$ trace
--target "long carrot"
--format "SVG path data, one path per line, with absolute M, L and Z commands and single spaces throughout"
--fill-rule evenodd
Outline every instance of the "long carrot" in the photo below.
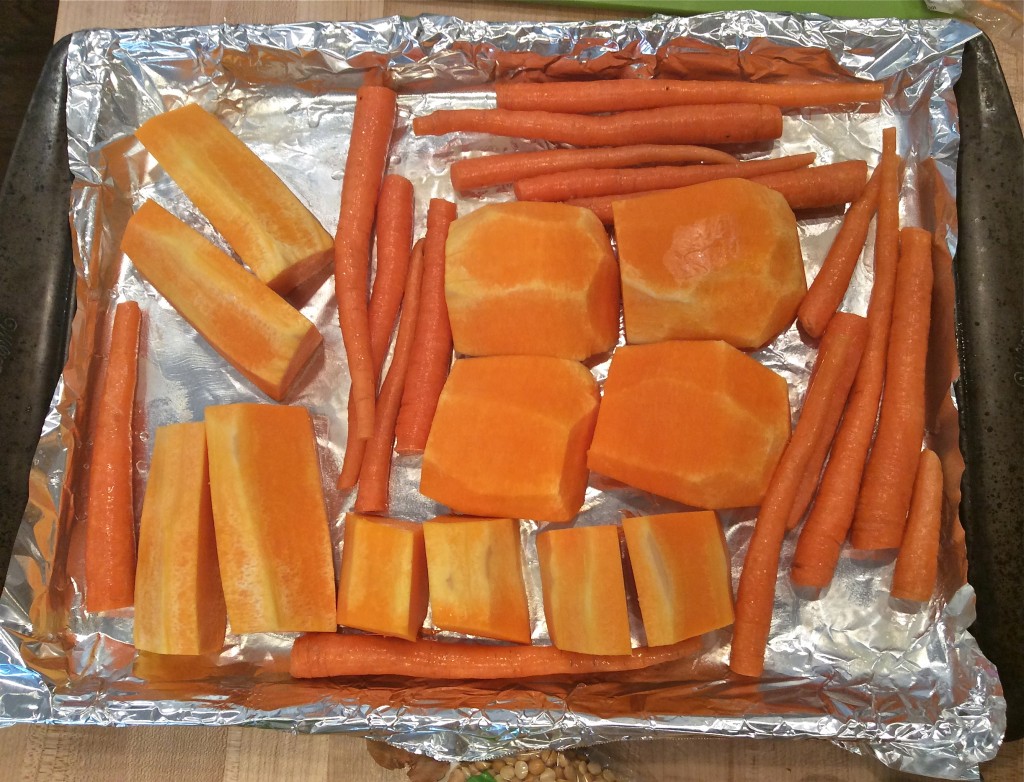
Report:
M 379 395 L 374 435 L 368 442 L 359 475 L 359 486 L 355 507 L 358 513 L 386 512 L 388 508 L 391 459 L 396 424 L 412 351 L 419 313 L 423 270 L 423 239 L 415 245 L 409 266 L 402 306 L 402 312 L 393 357 Z
M 640 145 L 587 149 L 560 149 L 499 154 L 461 160 L 451 164 L 450 173 L 453 187 L 461 193 L 513 182 L 533 176 L 584 169 L 614 168 L 661 164 L 704 163 L 708 164 L 737 163 L 736 158 L 726 152 L 702 146 L 644 144 Z
M 919 457 L 908 520 L 896 561 L 891 590 L 891 597 L 920 602 L 929 600 L 934 589 L 937 572 L 943 490 L 943 476 L 941 462 L 936 453 L 924 448 Z
M 884 379 L 899 247 L 899 158 L 896 153 L 895 129 L 887 128 L 884 132 L 874 258 L 874 280 L 868 311 L 868 338 L 851 394 L 811 511 L 805 523 L 793 562 L 791 580 L 801 586 L 824 588 L 830 581 L 852 521 L 867 455 L 873 435 Z
M 566 652 L 551 646 L 505 646 L 464 643 L 450 643 L 428 640 L 407 641 L 402 639 L 332 633 L 307 633 L 294 640 L 290 659 L 290 675 L 295 678 L 385 675 L 444 680 L 489 679 L 518 679 L 542 676 L 584 676 L 640 669 L 675 660 L 693 651 L 688 641 L 669 646 L 635 649 L 631 655 L 605 656 Z
M 914 476 L 924 433 L 925 403 L 925 371 L 930 318 L 932 278 L 931 233 L 917 228 L 904 228 L 901 234 L 901 249 L 889 340 L 885 387 L 876 436 L 865 471 L 851 532 L 851 544 L 858 549 L 884 549 L 899 547 L 913 491 Z
M 368 307 L 368 328 L 374 374 L 374 388 L 376 389 L 402 297 L 409 264 L 413 217 L 413 187 L 409 180 L 399 175 L 391 174 L 384 177 L 380 190 L 376 218 L 377 266 Z M 356 427 L 351 425 L 355 412 L 355 396 L 350 394 L 348 410 L 350 423 L 341 473 L 336 487 L 343 490 L 352 489 L 358 478 L 367 440 L 360 437 Z
M 807 334 L 816 339 L 820 337 L 845 296 L 854 270 L 864 246 L 871 221 L 877 209 L 881 178 L 881 166 L 876 168 L 860 197 L 852 203 L 821 267 L 798 310 L 798 322 Z
M 376 390 L 369 330 L 367 295 L 370 241 L 378 195 L 387 161 L 388 150 L 395 119 L 396 94 L 386 87 L 365 86 L 357 91 L 355 113 L 342 188 L 340 213 L 335 242 L 335 282 L 340 322 L 351 379 L 351 396 L 354 406 L 349 424 L 358 439 L 367 439 L 372 435 Z
M 543 175 L 519 180 L 513 185 L 517 198 L 526 201 L 565 201 L 571 199 L 676 188 L 718 179 L 739 177 L 751 179 L 762 175 L 805 167 L 814 162 L 815 153 L 810 153 L 721 165 L 680 167 L 674 166 L 659 166 L 648 168 L 585 169 Z
M 676 106 L 594 117 L 550 112 L 511 111 L 503 109 L 474 109 L 442 110 L 413 119 L 413 129 L 416 135 L 442 135 L 455 132 L 480 132 L 495 135 L 560 142 L 582 147 L 645 144 L 692 144 L 715 145 L 769 140 L 779 138 L 782 132 L 782 116 L 778 107 L 750 104 L 724 104 L 707 106 Z
M 677 105 L 736 103 L 774 105 L 780 108 L 829 107 L 854 104 L 878 104 L 884 93 L 884 83 L 867 81 L 772 84 L 744 82 L 621 79 L 586 82 L 564 82 L 517 84 L 500 84 L 495 87 L 497 107 L 517 111 L 548 111 L 582 114 L 635 110 Z
M 124 302 L 116 306 L 107 365 L 95 396 L 98 406 L 93 422 L 93 443 L 91 451 L 86 515 L 85 564 L 85 608 L 91 613 L 133 606 L 136 557 L 135 525 L 132 492 L 133 465 L 132 448 L 132 414 L 137 377 L 139 337 L 141 326 L 141 310 L 136 302 Z
M 439 397 L 450 368 L 452 353 L 452 338 L 445 297 L 444 279 L 445 265 L 445 247 L 449 225 L 457 216 L 455 204 L 442 199 L 431 199 L 428 210 L 427 227 L 423 250 L 424 255 L 419 314 L 416 325 L 414 341 L 396 426 L 397 452 L 404 455 L 423 452 Z
M 730 668 L 741 675 L 759 676 L 763 670 L 765 650 L 771 621 L 781 548 L 794 498 L 814 444 L 827 433 L 824 428 L 830 416 L 833 398 L 845 396 L 854 377 L 866 336 L 866 321 L 859 316 L 843 313 L 835 318 L 824 338 L 813 380 L 810 385 L 798 423 L 773 475 L 759 513 L 744 562 L 738 589 Z

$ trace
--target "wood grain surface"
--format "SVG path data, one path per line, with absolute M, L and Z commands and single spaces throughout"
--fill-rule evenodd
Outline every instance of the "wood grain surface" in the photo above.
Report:
M 115 729 L 99 727 L 19 726 L 0 731 L 0 779 L 48 782 L 109 782 L 128 779 L 139 782 L 281 782 L 292 781 L 396 782 L 406 778 L 405 772 L 383 770 L 371 759 L 362 740 L 344 735 L 297 736 L 282 732 L 247 728 L 172 727 Z M 492 2 L 405 2 L 401 0 L 290 0 L 61 0 L 55 38 L 85 27 L 143 27 L 230 22 L 276 23 L 290 21 L 364 19 L 396 14 L 443 13 L 479 19 L 539 19 L 608 18 L 610 11 Z M 601 748 L 612 768 L 636 782 L 694 782 L 753 779 L 814 782 L 921 779 L 889 770 L 874 760 L 855 755 L 825 741 L 797 740 L 745 740 L 692 738 L 625 743 Z M 996 760 L 982 767 L 985 780 L 999 782 L 1024 779 L 1024 741 L 1005 746 Z M 1019 114 L 1021 110 L 1021 54 L 1018 42 L 996 41 Z

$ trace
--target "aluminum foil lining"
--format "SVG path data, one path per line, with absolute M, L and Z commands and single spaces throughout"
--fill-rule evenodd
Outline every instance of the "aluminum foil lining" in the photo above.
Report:
M 470 22 L 450 17 L 389 18 L 368 22 L 76 32 L 68 54 L 68 150 L 74 181 L 71 218 L 78 271 L 77 307 L 68 362 L 54 395 L 33 464 L 29 499 L 0 605 L 0 723 L 40 721 L 76 724 L 249 724 L 306 732 L 347 731 L 444 758 L 477 759 L 526 748 L 561 747 L 656 735 L 824 737 L 899 769 L 949 778 L 977 779 L 977 764 L 995 755 L 1004 729 L 1005 707 L 996 672 L 967 631 L 974 614 L 958 520 L 948 513 L 940 591 L 924 611 L 902 614 L 887 602 L 892 565 L 843 557 L 834 584 L 821 600 L 800 599 L 784 577 L 796 537 L 786 539 L 764 681 L 734 678 L 727 670 L 728 630 L 703 637 L 691 657 L 666 668 L 585 682 L 467 682 L 457 685 L 369 678 L 362 681 L 292 681 L 285 673 L 290 635 L 231 635 L 222 655 L 200 661 L 138 657 L 131 645 L 131 612 L 98 618 L 81 610 L 82 532 L 74 500 L 88 470 L 90 392 L 108 334 L 113 302 L 136 299 L 146 313 L 137 407 L 137 504 L 141 506 L 153 431 L 166 423 L 201 419 L 208 404 L 266 400 L 206 344 L 120 254 L 119 239 L 127 218 L 145 199 L 154 198 L 231 252 L 132 134 L 146 118 L 189 101 L 212 111 L 266 161 L 333 232 L 356 87 L 383 67 L 402 95 L 390 169 L 414 181 L 420 234 L 429 197 L 453 198 L 463 215 L 483 203 L 511 198 L 508 189 L 455 198 L 446 173 L 452 160 L 489 151 L 540 149 L 544 144 L 470 134 L 418 139 L 410 133 L 410 117 L 444 107 L 494 105 L 485 85 L 497 78 L 541 78 L 547 68 L 610 75 L 652 67 L 662 51 L 769 48 L 767 63 L 788 62 L 777 47 L 817 47 L 827 77 L 845 71 L 888 84 L 881 114 L 790 112 L 775 155 L 815 150 L 819 163 L 879 156 L 882 126 L 897 125 L 905 159 L 903 221 L 914 225 L 927 210 L 916 184 L 917 165 L 932 156 L 945 186 L 954 194 L 958 128 L 953 92 L 964 43 L 979 32 L 959 21 L 834 20 L 823 17 L 740 12 L 678 18 L 535 24 Z M 325 361 L 301 379 L 289 402 L 308 406 L 314 414 L 337 557 L 349 497 L 332 490 L 343 452 L 348 379 L 331 281 L 297 303 L 325 336 Z M 681 507 L 635 490 L 609 487 L 594 475 L 578 524 L 615 523 L 623 513 L 667 512 Z M 755 356 L 789 380 L 794 416 L 798 415 L 815 352 L 793 328 Z M 399 458 L 392 478 L 393 515 L 423 521 L 442 509 L 418 494 L 418 461 Z M 815 274 L 840 223 L 841 210 L 802 216 L 799 231 L 809 279 Z M 547 643 L 536 566 L 536 521 L 522 520 L 525 565 L 536 643 Z M 749 510 L 722 513 L 736 582 L 754 517 Z M 843 309 L 864 313 L 872 277 L 871 237 Z M 509 67 L 501 51 L 530 51 L 536 56 Z M 942 233 L 951 253 L 956 243 L 955 218 Z M 766 147 L 738 150 L 742 157 L 763 156 Z M 931 434 L 956 444 L 954 429 Z M 603 380 L 606 363 L 592 371 Z

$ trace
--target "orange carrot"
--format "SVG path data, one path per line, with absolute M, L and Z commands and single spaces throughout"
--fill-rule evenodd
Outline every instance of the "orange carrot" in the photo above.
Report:
M 395 119 L 396 94 L 386 87 L 367 86 L 357 90 L 355 113 L 342 188 L 340 213 L 335 242 L 335 281 L 341 327 L 351 379 L 351 396 L 354 405 L 349 425 L 359 439 L 367 439 L 372 435 L 376 389 L 370 341 L 367 296 L 370 240 L 378 194 L 386 165 L 389 145 Z
M 141 310 L 136 302 L 123 302 L 115 307 L 114 319 L 108 361 L 95 398 L 98 405 L 92 424 L 93 442 L 91 451 L 86 515 L 85 564 L 85 608 L 90 612 L 100 612 L 133 606 L 136 559 L 135 523 L 132 493 L 133 464 L 132 447 L 132 415 L 137 376 L 139 338 L 141 326 Z
M 429 640 L 408 641 L 403 639 L 332 633 L 307 633 L 294 640 L 290 659 L 290 675 L 295 678 L 316 678 L 346 676 L 388 675 L 442 680 L 517 679 L 541 676 L 584 676 L 640 669 L 675 660 L 693 651 L 692 645 L 686 641 L 670 646 L 635 649 L 631 655 L 590 655 L 563 651 L 551 646 L 514 646 L 465 643 L 451 643 Z
M 508 183 L 539 175 L 583 169 L 615 168 L 659 164 L 704 163 L 710 164 L 737 163 L 736 157 L 722 151 L 698 146 L 645 144 L 641 145 L 591 149 L 561 149 L 499 154 L 461 160 L 452 164 L 450 171 L 453 187 L 461 193 Z
M 853 380 L 866 337 L 866 320 L 860 316 L 844 313 L 836 316 L 825 336 L 813 380 L 810 385 L 798 423 L 773 475 L 759 512 L 754 532 L 745 558 L 738 589 L 730 668 L 741 675 L 758 676 L 763 672 L 765 650 L 771 621 L 781 548 L 796 491 L 815 443 L 827 434 L 824 429 L 835 397 L 845 397 Z
M 843 301 L 855 267 L 865 243 L 870 223 L 876 212 L 881 179 L 879 166 L 875 170 L 859 198 L 852 203 L 821 267 L 799 308 L 798 319 L 800 326 L 814 339 L 820 338 L 830 319 Z
M 920 602 L 927 602 L 933 593 L 937 571 L 943 490 L 943 477 L 941 461 L 934 451 L 924 448 L 919 458 L 908 520 L 897 558 L 892 582 L 891 597 Z
M 476 109 L 442 110 L 413 119 L 413 129 L 416 135 L 442 135 L 455 132 L 480 132 L 495 135 L 560 142 L 582 147 L 645 144 L 695 144 L 712 145 L 760 141 L 780 138 L 782 131 L 782 117 L 778 107 L 752 104 L 723 104 L 707 106 L 676 106 L 594 117 L 536 111 L 511 111 L 503 109 Z
M 874 257 L 875 275 L 868 312 L 868 338 L 856 379 L 811 512 L 805 524 L 793 563 L 791 578 L 796 585 L 824 588 L 830 581 L 852 521 L 864 467 L 874 430 L 884 378 L 899 248 L 899 158 L 896 154 L 895 128 L 888 128 L 883 133 L 882 167 Z
M 865 188 L 867 179 L 867 163 L 862 160 L 852 160 L 811 168 L 801 171 L 789 171 L 753 177 L 753 181 L 775 190 L 783 195 L 793 210 L 823 208 L 853 202 L 859 197 Z
M 355 507 L 358 513 L 386 512 L 388 508 L 390 469 L 396 422 L 401 402 L 418 320 L 423 270 L 423 239 L 416 243 L 409 266 L 402 306 L 402 312 L 392 360 L 378 400 L 374 435 L 368 442 L 359 475 L 359 486 Z
M 415 331 L 415 336 L 396 426 L 397 450 L 399 454 L 421 453 L 425 445 L 439 397 L 451 364 L 452 350 L 452 338 L 445 297 L 444 279 L 445 265 L 445 247 L 449 225 L 457 216 L 455 204 L 442 199 L 431 199 L 428 210 L 427 227 L 423 251 L 424 258 L 419 310 Z
M 713 180 L 738 177 L 752 179 L 762 175 L 804 167 L 813 163 L 816 155 L 812 152 L 797 155 L 720 165 L 679 167 L 673 166 L 661 166 L 646 168 L 585 169 L 542 175 L 517 181 L 514 186 L 517 199 L 527 201 L 562 201 L 579 198 L 676 188 Z
M 376 216 L 377 266 L 368 308 L 369 337 L 374 371 L 374 386 L 376 390 L 402 296 L 409 263 L 413 216 L 413 188 L 411 182 L 402 176 L 392 174 L 384 177 L 381 187 Z M 351 425 L 355 411 L 355 397 L 350 395 L 348 410 L 350 425 L 348 431 L 342 470 L 337 482 L 337 488 L 344 490 L 352 488 L 358 479 L 367 439 L 359 437 L 356 427 Z
M 581 114 L 635 110 L 677 105 L 739 103 L 774 105 L 780 108 L 827 107 L 854 104 L 878 104 L 884 93 L 884 83 L 867 81 L 770 84 L 743 82 L 621 79 L 586 82 L 500 84 L 495 87 L 498 108 L 520 111 L 548 111 Z
M 851 533 L 851 544 L 858 549 L 884 549 L 899 547 L 913 492 L 914 476 L 924 433 L 925 399 L 925 371 L 930 319 L 932 279 L 931 233 L 917 228 L 904 228 L 901 234 L 901 247 L 889 341 L 885 386 L 875 441 L 866 466 Z

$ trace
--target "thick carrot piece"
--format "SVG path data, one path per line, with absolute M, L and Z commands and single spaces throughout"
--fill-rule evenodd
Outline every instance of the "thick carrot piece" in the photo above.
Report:
M 750 103 L 777 106 L 781 109 L 879 103 L 884 93 L 884 83 L 867 81 L 776 84 L 743 82 L 621 79 L 586 82 L 560 82 L 533 84 L 498 84 L 495 89 L 498 108 L 520 111 L 547 111 L 582 114 L 635 110 L 677 105 L 736 103 Z
M 445 298 L 445 248 L 449 226 L 457 217 L 455 204 L 442 199 L 431 199 L 428 210 L 427 227 L 423 250 L 423 270 L 418 317 L 416 323 L 415 336 L 396 426 L 397 450 L 399 454 L 423 453 L 440 394 L 451 366 L 453 342 Z
M 93 445 L 91 450 L 86 513 L 85 574 L 86 581 L 85 606 L 87 611 L 95 613 L 133 606 L 136 562 L 135 526 L 132 493 L 133 460 L 132 453 L 132 415 L 137 376 L 139 338 L 141 327 L 141 310 L 136 302 L 124 302 L 116 306 L 108 360 L 96 398 L 98 407 L 93 420 Z
M 897 558 L 890 594 L 894 598 L 920 602 L 928 602 L 934 590 L 938 559 L 943 491 L 943 477 L 941 461 L 934 451 L 923 449 L 919 459 L 908 520 Z
M 413 129 L 416 135 L 441 135 L 464 131 L 565 143 L 583 147 L 646 144 L 691 144 L 712 145 L 753 142 L 780 138 L 782 131 L 782 115 L 777 107 L 752 104 L 723 104 L 696 106 L 676 106 L 595 117 L 536 111 L 511 111 L 503 109 L 477 109 L 443 110 L 413 119 Z
M 752 177 L 753 181 L 780 192 L 794 210 L 822 208 L 853 202 L 858 199 L 865 188 L 867 179 L 867 163 L 862 160 L 851 160 L 797 171 L 788 171 Z
M 439 680 L 514 679 L 543 676 L 584 676 L 640 669 L 678 659 L 692 651 L 692 645 L 686 642 L 664 647 L 635 649 L 630 655 L 590 655 L 563 651 L 551 646 L 507 646 L 441 642 L 428 640 L 407 641 L 402 639 L 332 633 L 309 633 L 296 638 L 290 656 L 290 675 L 295 678 L 316 678 L 350 676 L 388 675 Z
M 586 169 L 538 176 L 517 181 L 514 187 L 517 199 L 527 201 L 565 201 L 571 199 L 676 188 L 724 178 L 754 178 L 763 175 L 805 167 L 813 163 L 816 155 L 812 152 L 797 155 L 723 165 L 679 167 L 665 166 L 637 169 L 625 168 L 603 169 Z
M 931 259 L 931 233 L 917 228 L 905 228 L 901 233 L 901 248 L 887 358 L 885 388 L 876 436 L 866 468 L 851 532 L 851 543 L 857 549 L 885 549 L 898 547 L 901 541 L 913 491 L 914 476 L 924 435 L 925 373 L 929 329 L 933 273 Z
M 854 378 L 866 337 L 866 319 L 850 314 L 842 314 L 834 319 L 826 336 L 798 423 L 776 469 L 761 507 L 745 560 L 737 593 L 735 626 L 729 668 L 742 675 L 758 676 L 763 672 L 765 650 L 771 621 L 781 548 L 793 502 L 810 454 L 819 438 L 828 436 L 825 427 L 836 397 L 845 397 Z
M 374 364 L 370 339 L 367 294 L 370 240 L 382 178 L 386 167 L 389 145 L 395 122 L 396 96 L 392 89 L 376 86 L 365 86 L 357 91 L 355 113 L 343 180 L 339 220 L 335 241 L 335 281 L 341 327 L 351 380 L 350 395 L 354 404 L 348 425 L 359 439 L 367 439 L 372 435 L 376 390 Z
M 895 129 L 889 128 L 883 132 L 882 168 L 874 255 L 875 275 L 868 311 L 868 338 L 847 407 L 815 500 L 801 537 L 810 536 L 815 542 L 806 544 L 805 554 L 801 555 L 799 544 L 791 576 L 794 583 L 802 586 L 823 588 L 830 582 L 853 517 L 864 468 L 874 431 L 884 378 L 899 249 L 899 187 Z
M 373 437 L 368 441 L 359 474 L 359 486 L 355 507 L 358 513 L 387 512 L 389 499 L 388 493 L 392 453 L 395 436 L 395 429 L 412 352 L 419 313 L 423 272 L 423 241 L 419 240 L 415 246 L 406 281 L 400 322 L 393 357 L 379 396 Z
M 725 164 L 738 162 L 735 157 L 726 152 L 702 146 L 643 144 L 639 145 L 589 149 L 561 149 L 499 154 L 460 160 L 451 165 L 450 174 L 453 187 L 461 193 L 513 182 L 530 177 L 561 172 L 588 169 L 614 168 L 662 164 L 704 163 L 709 164 Z
M 881 178 L 880 165 L 873 173 L 860 197 L 852 203 L 821 267 L 800 306 L 798 313 L 798 323 L 813 338 L 820 338 L 831 318 L 843 301 L 856 265 L 864 246 L 871 221 L 877 209 Z

